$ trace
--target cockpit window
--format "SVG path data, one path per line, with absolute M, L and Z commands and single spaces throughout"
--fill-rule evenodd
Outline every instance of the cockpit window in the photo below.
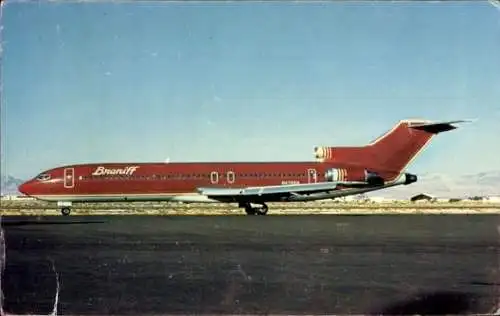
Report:
M 50 174 L 46 174 L 44 173 L 39 175 L 35 178 L 40 181 L 45 181 L 50 180 L 50 176 L 51 178 Z

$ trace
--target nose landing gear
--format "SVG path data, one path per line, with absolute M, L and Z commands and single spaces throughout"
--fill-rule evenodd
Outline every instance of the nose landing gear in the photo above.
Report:
M 70 207 L 62 207 L 61 209 L 61 213 L 63 216 L 67 216 L 70 215 L 71 211 Z
M 61 213 L 63 216 L 67 216 L 70 215 L 71 211 L 71 202 L 69 201 L 59 201 L 58 203 L 57 201 L 57 206 L 60 207 Z

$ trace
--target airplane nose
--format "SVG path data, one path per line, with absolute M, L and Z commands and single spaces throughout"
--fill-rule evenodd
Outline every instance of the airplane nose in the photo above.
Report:
M 25 195 L 29 196 L 30 194 L 29 193 L 30 189 L 29 191 L 29 186 L 30 186 L 29 182 L 30 181 L 22 183 L 18 188 L 18 191 L 24 195 Z

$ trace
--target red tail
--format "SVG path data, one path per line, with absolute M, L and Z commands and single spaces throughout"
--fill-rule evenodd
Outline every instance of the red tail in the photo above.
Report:
M 363 147 L 315 147 L 316 157 L 325 162 L 331 162 L 355 164 L 371 168 L 389 171 L 400 172 L 404 170 L 432 139 L 436 134 L 455 129 L 454 123 L 460 123 L 466 121 L 435 122 L 420 120 L 402 120 L 389 131 L 380 137 Z

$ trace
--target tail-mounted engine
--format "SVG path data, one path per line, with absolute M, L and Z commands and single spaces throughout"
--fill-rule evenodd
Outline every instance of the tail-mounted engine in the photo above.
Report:
M 327 156 L 327 148 L 323 147 L 315 147 L 314 150 L 314 156 L 316 160 L 322 162 Z
M 375 172 L 369 171 L 370 170 L 365 170 L 365 182 L 370 185 L 384 185 L 385 182 L 383 178 Z
M 336 182 L 343 181 L 342 176 L 344 170 L 339 169 L 335 168 L 329 168 L 331 169 L 327 169 L 325 173 L 325 180 L 328 182 Z
M 347 184 L 350 182 L 357 185 L 364 183 L 370 186 L 384 185 L 385 181 L 378 173 L 364 169 L 355 169 L 349 170 L 342 168 L 331 168 L 326 170 L 325 175 L 325 180 L 328 182 L 343 182 Z
M 417 182 L 418 179 L 416 175 L 408 173 L 405 173 L 405 180 L 404 184 L 407 185 L 412 183 Z

